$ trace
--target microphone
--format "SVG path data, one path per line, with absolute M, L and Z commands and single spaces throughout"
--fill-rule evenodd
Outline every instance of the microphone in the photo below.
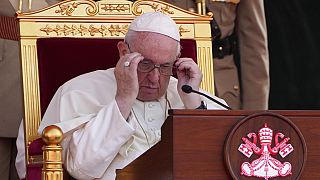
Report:
M 203 93 L 198 91 L 193 90 L 191 86 L 187 85 L 183 85 L 181 88 L 183 92 L 187 93 L 188 94 L 192 92 L 204 96 L 217 104 L 229 110 L 233 110 L 231 108 L 224 104 Z

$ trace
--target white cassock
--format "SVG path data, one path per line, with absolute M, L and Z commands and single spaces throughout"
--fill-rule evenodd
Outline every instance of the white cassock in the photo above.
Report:
M 61 144 L 63 148 L 63 163 L 69 174 L 78 179 L 93 179 L 114 180 L 116 175 L 114 170 L 123 168 L 155 144 L 161 140 L 161 127 L 166 118 L 168 109 L 183 109 L 184 106 L 177 91 L 177 79 L 171 77 L 166 95 L 156 101 L 144 102 L 136 100 L 134 104 L 128 119 L 124 119 L 118 108 L 115 98 L 116 92 L 116 81 L 114 75 L 114 69 L 96 71 L 79 76 L 69 81 L 59 88 L 54 96 L 47 109 L 39 128 L 39 134 L 46 126 L 54 124 L 60 127 L 64 134 L 64 138 Z M 25 170 L 22 166 L 24 159 L 24 143 L 22 138 L 19 138 L 17 143 L 19 151 L 16 164 L 20 175 L 25 174 Z M 210 101 L 203 99 L 207 104 L 207 109 L 225 109 L 220 106 Z M 218 100 L 224 103 L 224 101 L 215 97 Z

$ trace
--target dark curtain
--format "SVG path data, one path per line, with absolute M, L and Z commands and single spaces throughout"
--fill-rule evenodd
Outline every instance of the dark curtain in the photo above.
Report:
M 269 109 L 320 109 L 320 18 L 320 1 L 316 0 L 265 0 L 266 19 L 267 19 L 268 34 L 270 61 L 270 78 L 271 84 L 269 104 Z

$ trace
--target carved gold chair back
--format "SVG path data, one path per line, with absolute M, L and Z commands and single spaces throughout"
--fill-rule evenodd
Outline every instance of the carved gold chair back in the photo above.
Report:
M 123 39 L 130 23 L 135 17 L 140 15 L 145 12 L 159 11 L 172 17 L 177 24 L 180 31 L 181 39 L 192 39 L 196 41 L 197 57 L 197 63 L 203 73 L 203 81 L 201 87 L 214 95 L 214 86 L 211 32 L 210 22 L 213 16 L 202 15 L 186 11 L 170 4 L 157 0 L 141 0 L 133 2 L 124 0 L 104 0 L 95 2 L 88 0 L 67 0 L 37 11 L 26 13 L 18 13 L 17 17 L 19 21 L 21 41 L 21 55 L 23 79 L 24 101 L 25 125 L 25 132 L 26 148 L 34 140 L 40 137 L 37 132 L 38 127 L 41 120 L 41 110 L 40 101 L 37 41 L 40 38 L 72 37 L 73 38 L 100 38 Z M 34 158 L 30 158 L 27 150 L 27 164 L 33 163 Z

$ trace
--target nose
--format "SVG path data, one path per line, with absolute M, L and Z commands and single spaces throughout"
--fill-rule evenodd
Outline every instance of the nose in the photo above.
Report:
M 156 66 L 153 70 L 148 73 L 148 79 L 152 82 L 158 82 L 160 78 L 160 69 L 157 67 Z

